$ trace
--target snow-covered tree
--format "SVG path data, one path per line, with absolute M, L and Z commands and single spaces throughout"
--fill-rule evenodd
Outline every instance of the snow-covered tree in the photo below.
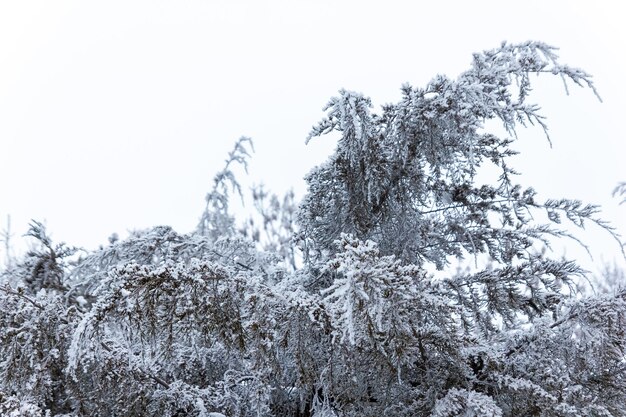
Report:
M 320 253 L 333 251 L 335 241 L 341 233 L 350 233 L 361 239 L 371 239 L 377 242 L 383 251 L 419 265 L 429 261 L 441 269 L 449 264 L 451 259 L 486 252 L 494 261 L 507 262 L 522 257 L 533 244 L 549 236 L 565 236 L 568 232 L 555 228 L 562 215 L 581 227 L 587 221 L 604 225 L 595 215 L 598 207 L 567 200 L 537 201 L 535 191 L 515 183 L 515 171 L 508 161 L 516 153 L 512 148 L 519 127 L 537 123 L 548 133 L 538 105 L 528 102 L 531 89 L 530 78 L 532 74 L 548 73 L 594 88 L 589 76 L 583 71 L 558 64 L 555 49 L 541 43 L 529 42 L 521 45 L 503 44 L 500 48 L 475 55 L 470 69 L 454 80 L 439 75 L 424 88 L 403 85 L 401 102 L 384 106 L 380 114 L 373 113 L 371 100 L 358 93 L 343 90 L 327 104 L 328 115 L 310 132 L 309 139 L 333 132 L 340 136 L 336 151 L 327 162 L 313 170 L 307 178 L 309 189 L 300 216 L 313 250 Z M 499 119 L 508 134 L 501 138 L 484 129 L 485 121 Z M 545 211 L 552 224 L 536 224 L 532 219 L 535 211 Z M 479 181 L 478 174 L 497 168 L 501 174 L 487 182 Z
M 221 417 L 481 416 L 626 416 L 626 293 L 618 285 L 592 296 L 579 293 L 580 283 L 590 277 L 574 261 L 550 258 L 547 248 L 558 237 L 582 243 L 580 230 L 589 225 L 606 229 L 608 238 L 620 240 L 615 231 L 598 217 L 598 207 L 558 198 L 540 201 L 534 189 L 520 185 L 511 161 L 520 128 L 533 123 L 548 131 L 538 105 L 530 102 L 531 75 L 557 76 L 595 91 L 589 74 L 559 63 L 555 48 L 536 41 L 475 53 L 470 69 L 455 79 L 439 76 L 422 88 L 403 85 L 401 100 L 376 112 L 369 97 L 344 90 L 327 105 L 328 114 L 312 131 L 309 138 L 334 133 L 339 138 L 335 153 L 307 176 L 308 192 L 298 210 L 292 193 L 280 200 L 259 186 L 251 191 L 255 214 L 240 225 L 229 210 L 232 193 L 243 194 L 232 170 L 234 162 L 245 165 L 252 142 L 241 138 L 214 179 L 197 230 L 184 235 L 164 226 L 138 232 L 78 258 L 64 245 L 54 245 L 42 225 L 34 222 L 29 233 L 40 246 L 2 272 L 0 291 L 0 412 L 8 415 L 107 416 L 147 415 Z M 486 130 L 487 121 L 498 120 L 504 125 L 504 136 Z M 461 270 L 455 264 L 466 256 L 476 258 L 474 269 Z

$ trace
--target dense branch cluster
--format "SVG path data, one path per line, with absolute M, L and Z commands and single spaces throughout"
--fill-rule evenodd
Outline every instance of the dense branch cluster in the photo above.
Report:
M 374 113 L 369 97 L 343 90 L 326 107 L 327 115 L 308 136 L 338 135 L 337 151 L 307 176 L 308 193 L 298 207 L 292 193 L 280 199 L 259 186 L 252 191 L 255 213 L 239 227 L 228 206 L 232 192 L 242 193 L 232 168 L 247 162 L 252 144 L 246 137 L 237 142 L 207 195 L 206 208 L 195 231 L 184 236 L 165 226 L 134 232 L 125 240 L 111 239 L 108 246 L 86 253 L 52 242 L 43 224 L 34 222 L 28 234 L 40 245 L 2 270 L 0 292 L 0 415 L 49 416 L 136 416 L 141 415 L 217 417 L 286 416 L 300 417 L 401 416 L 626 416 L 626 290 L 618 288 L 593 296 L 577 291 L 587 274 L 574 261 L 550 259 L 543 250 L 556 238 L 580 240 L 574 232 L 590 224 L 606 229 L 610 238 L 619 238 L 610 226 L 597 217 L 598 207 L 566 199 L 540 201 L 534 189 L 518 185 L 511 161 L 518 128 L 532 123 L 548 129 L 537 105 L 529 102 L 532 74 L 547 73 L 595 90 L 588 73 L 559 64 L 554 48 L 534 41 L 475 54 L 470 69 L 453 80 L 440 75 L 423 88 L 403 85 L 401 100 Z M 503 138 L 485 130 L 486 120 L 502 121 L 506 134 Z M 475 270 L 460 270 L 454 265 L 466 256 L 477 259 Z

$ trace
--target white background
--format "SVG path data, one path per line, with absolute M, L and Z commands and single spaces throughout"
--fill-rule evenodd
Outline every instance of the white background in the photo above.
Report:
M 610 191 L 626 176 L 623 120 L 626 116 L 626 34 L 620 2 L 567 1 L 328 1 L 83 1 L 7 1 L 0 1 L 0 225 L 10 213 L 16 238 L 26 231 L 29 219 L 45 220 L 55 239 L 92 249 L 105 242 L 110 234 L 167 223 L 182 233 L 194 229 L 204 205 L 204 196 L 231 145 L 240 135 L 252 136 L 256 149 L 245 185 L 262 182 L 280 194 L 292 186 L 300 197 L 306 191 L 302 177 L 334 149 L 333 138 L 318 138 L 305 147 L 304 140 L 311 126 L 323 116 L 322 107 L 341 87 L 365 93 L 378 105 L 398 100 L 404 81 L 421 87 L 439 72 L 454 78 L 469 66 L 473 52 L 497 47 L 503 41 L 541 40 L 559 47 L 562 61 L 593 73 L 603 104 L 588 90 L 571 87 L 567 98 L 559 78 L 539 79 L 533 98 L 543 106 L 554 145 L 552 150 L 539 129 L 522 130 L 516 147 L 524 153 L 516 160 L 523 184 L 536 186 L 542 197 L 568 197 L 603 204 L 605 217 L 626 233 L 626 205 L 619 206 Z M 593 228 L 582 238 L 590 243 L 596 261 L 613 258 L 619 247 Z

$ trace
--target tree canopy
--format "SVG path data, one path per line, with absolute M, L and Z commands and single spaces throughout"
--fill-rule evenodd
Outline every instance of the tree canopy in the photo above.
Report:
M 215 417 L 282 416 L 304 417 L 403 416 L 626 416 L 626 291 L 619 287 L 601 294 L 581 293 L 579 284 L 590 277 L 574 260 L 552 258 L 547 250 L 556 238 L 585 245 L 576 230 L 591 226 L 606 229 L 607 238 L 620 239 L 615 230 L 600 218 L 598 206 L 567 199 L 540 200 L 533 188 L 523 185 L 511 162 L 520 127 L 537 125 L 547 133 L 546 121 L 537 104 L 531 102 L 531 76 L 558 76 L 566 83 L 586 87 L 597 95 L 589 73 L 560 63 L 555 48 L 540 42 L 508 44 L 474 55 L 469 69 L 454 79 L 439 75 L 422 88 L 404 84 L 400 101 L 375 110 L 368 96 L 343 90 L 325 106 L 326 116 L 313 128 L 307 140 L 326 135 L 338 138 L 336 151 L 306 177 L 308 192 L 298 205 L 292 193 L 280 198 L 257 186 L 252 193 L 254 209 L 246 221 L 237 220 L 228 209 L 232 194 L 243 193 L 232 168 L 246 164 L 253 147 L 250 138 L 240 139 L 215 177 L 196 231 L 183 235 L 165 226 L 134 232 L 124 241 L 113 237 L 108 245 L 90 253 L 53 242 L 43 223 L 33 222 L 28 234 L 39 245 L 2 269 L 0 293 L 0 414 L 34 416 L 134 416 L 143 415 Z M 499 120 L 504 134 L 490 132 L 484 123 Z M 458 261 L 475 258 L 474 269 L 458 269 Z

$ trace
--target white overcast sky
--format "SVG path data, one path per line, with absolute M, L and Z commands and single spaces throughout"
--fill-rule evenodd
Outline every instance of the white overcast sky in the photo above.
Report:
M 167 223 L 180 232 L 191 231 L 199 218 L 211 180 L 235 140 L 242 135 L 253 137 L 256 149 L 246 184 L 263 182 L 278 193 L 293 187 L 300 196 L 306 191 L 302 177 L 334 148 L 331 138 L 321 138 L 305 146 L 304 140 L 311 126 L 322 117 L 322 106 L 341 88 L 364 92 L 378 105 L 398 100 L 401 83 L 423 85 L 439 72 L 454 77 L 469 66 L 472 52 L 496 47 L 503 41 L 541 40 L 561 48 L 563 62 L 592 72 L 604 103 L 600 103 L 590 91 L 572 87 L 568 98 L 559 79 L 539 79 L 534 96 L 547 115 L 554 146 L 551 150 L 539 130 L 522 130 L 517 148 L 524 152 L 515 165 L 524 173 L 521 183 L 535 185 L 543 197 L 568 197 L 603 204 L 605 216 L 626 234 L 626 205 L 619 206 L 610 193 L 619 180 L 626 180 L 623 119 L 626 115 L 626 17 L 620 2 L 558 1 L 345 1 L 341 0 L 239 1 L 135 1 L 51 1 L 5 0 L 0 2 L 0 225 L 10 213 L 17 236 L 25 232 L 29 219 L 45 220 L 55 239 L 93 249 L 112 233 Z M 593 230 L 588 235 L 597 258 L 612 256 L 618 247 Z

